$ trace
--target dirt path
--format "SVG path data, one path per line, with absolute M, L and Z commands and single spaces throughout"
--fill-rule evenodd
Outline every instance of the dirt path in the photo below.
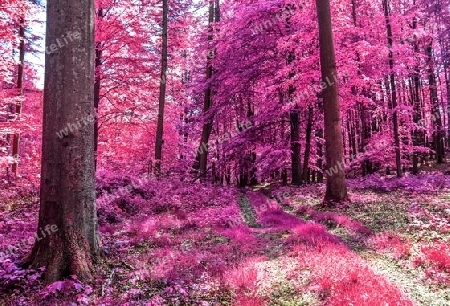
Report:
M 407 269 L 399 265 L 396 261 L 376 252 L 359 239 L 354 239 L 354 234 L 346 228 L 332 228 L 327 231 L 333 235 L 340 238 L 348 247 L 352 252 L 356 254 L 369 266 L 372 271 L 381 276 L 393 284 L 408 296 L 413 301 L 415 305 L 426 305 L 441 306 L 450 305 L 450 289 L 445 289 L 432 287 L 421 281 L 421 272 L 417 270 Z M 285 204 L 280 206 L 284 211 L 303 219 L 304 215 L 297 212 L 297 207 Z
M 342 240 L 317 223 L 307 221 L 300 217 L 283 205 L 284 210 L 273 200 L 258 192 L 248 192 L 239 196 L 239 203 L 245 222 L 252 221 L 249 225 L 254 228 L 254 235 L 259 238 L 267 239 L 266 254 L 274 253 L 269 259 L 258 264 L 261 275 L 261 279 L 265 279 L 266 292 L 273 291 L 268 297 L 276 295 L 277 299 L 270 299 L 269 305 L 285 305 L 277 304 L 276 300 L 283 299 L 283 290 L 278 289 L 288 286 L 289 300 L 294 305 L 318 305 L 323 303 L 333 305 L 346 305 L 350 302 L 356 305 L 379 305 L 387 303 L 391 305 L 426 305 L 418 302 L 413 302 L 411 296 L 418 301 L 431 301 L 425 296 L 432 296 L 428 291 L 418 298 L 414 295 L 409 294 L 408 287 L 396 282 L 397 273 L 390 276 L 382 271 L 379 266 L 353 252 Z M 444 305 L 427 303 L 427 305 Z M 273 248 L 278 249 L 276 253 Z
M 417 305 L 446 306 L 450 304 L 450 290 L 446 289 L 434 290 L 425 284 L 419 279 L 417 274 L 402 268 L 394 261 L 386 258 L 374 252 L 370 252 L 366 251 L 359 254 L 375 272 L 381 275 L 393 283 L 394 283 L 411 297 L 415 301 Z

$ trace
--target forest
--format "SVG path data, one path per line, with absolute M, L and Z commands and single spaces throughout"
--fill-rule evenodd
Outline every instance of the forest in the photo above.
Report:
M 450 0 L 0 0 L 0 306 L 41 305 L 118 305 L 337 306 L 450 305 Z

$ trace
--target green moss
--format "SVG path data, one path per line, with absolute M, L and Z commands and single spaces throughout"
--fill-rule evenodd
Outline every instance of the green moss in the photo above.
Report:
M 238 204 L 243 216 L 245 222 L 249 227 L 254 228 L 261 228 L 262 226 L 258 223 L 255 210 L 253 208 L 248 198 L 244 194 L 240 194 L 238 198 Z
M 290 284 L 280 284 L 272 288 L 273 290 L 269 298 L 270 298 L 269 305 L 272 306 L 300 306 L 319 305 L 317 298 L 311 293 L 304 293 L 300 292 Z

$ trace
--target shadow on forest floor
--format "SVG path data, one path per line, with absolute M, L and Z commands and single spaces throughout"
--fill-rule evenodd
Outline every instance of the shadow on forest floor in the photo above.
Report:
M 436 258 L 436 254 L 427 252 L 426 247 L 448 239 L 444 221 L 450 204 L 448 193 L 442 190 L 434 194 L 415 194 L 407 190 L 388 193 L 383 193 L 351 187 L 352 205 L 325 211 L 318 209 L 323 189 L 321 185 L 296 188 L 280 187 L 266 194 L 249 190 L 242 194 L 233 189 L 167 181 L 158 182 L 150 181 L 145 185 L 130 189 L 128 182 L 99 183 L 99 220 L 105 258 L 96 270 L 94 283 L 88 285 L 72 280 L 46 287 L 39 280 L 40 271 L 21 270 L 17 265 L 19 259 L 27 250 L 5 257 L 0 268 L 0 305 L 65 305 L 69 302 L 88 305 L 246 305 L 348 305 L 348 301 L 360 305 L 388 304 L 411 305 L 411 299 L 424 305 L 445 305 L 449 300 L 445 258 Z M 0 221 L 8 220 L 0 229 L 0 235 L 22 239 L 33 234 L 37 212 L 37 206 L 34 201 L 31 207 L 16 205 L 14 210 L 3 212 Z M 278 204 L 276 194 L 281 192 L 291 195 Z

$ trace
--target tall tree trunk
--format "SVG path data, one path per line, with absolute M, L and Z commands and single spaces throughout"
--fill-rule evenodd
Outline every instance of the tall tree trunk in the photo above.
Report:
M 23 94 L 23 85 L 24 67 L 25 45 L 25 27 L 24 22 L 25 22 L 24 18 L 21 18 L 20 21 L 19 36 L 20 40 L 19 51 L 19 63 L 18 72 L 17 85 L 18 95 L 21 97 Z M 20 134 L 16 132 L 13 136 L 12 145 L 12 155 L 15 160 L 12 165 L 12 171 L 15 176 L 18 172 L 18 162 L 19 152 Z M 15 112 L 16 114 L 16 121 L 20 115 L 22 111 L 22 103 L 20 100 L 16 106 Z
M 286 166 L 283 162 L 282 166 L 275 171 L 275 176 L 278 180 L 279 177 L 283 186 L 286 186 L 288 182 L 288 175 L 286 167 Z M 280 129 L 278 130 L 280 133 L 280 138 L 284 141 L 286 138 L 286 134 L 285 136 L 286 130 L 286 120 L 282 119 L 280 123 Z M 279 101 L 280 105 L 283 105 L 284 101 L 284 94 L 281 90 L 278 92 L 279 96 Z M 276 134 L 272 135 L 274 136 L 272 141 L 275 141 Z M 283 116 L 284 118 L 284 113 Z
M 352 110 L 348 110 L 347 121 L 347 130 L 349 139 L 348 144 L 349 142 L 349 152 L 350 160 L 353 160 L 357 153 L 356 144 L 356 132 L 355 121 Z
M 323 145 L 319 140 L 316 145 L 317 145 L 317 153 L 318 157 L 317 162 L 317 167 L 319 170 L 317 174 L 317 182 L 319 183 L 323 183 L 324 176 L 323 171 L 323 158 L 324 154 L 323 149 Z M 316 137 L 322 139 L 323 137 L 323 129 L 321 128 L 319 128 L 316 133 Z
M 221 17 L 220 8 L 220 0 L 215 0 L 215 21 L 216 23 L 220 22 Z
M 248 170 L 250 182 L 249 183 L 250 186 L 254 186 L 258 184 L 257 175 L 257 168 L 255 164 L 257 156 L 255 152 L 251 149 L 248 151 L 250 163 Z M 250 98 L 247 103 L 247 122 L 253 122 L 252 118 L 254 115 L 254 107 L 252 104 Z M 240 126 L 240 122 L 237 122 L 238 129 L 241 133 L 244 129 L 244 127 Z
M 396 169 L 397 177 L 402 177 L 403 175 L 401 161 L 400 140 L 398 119 L 397 106 L 397 94 L 395 78 L 394 72 L 393 70 L 394 66 L 393 53 L 392 49 L 393 45 L 393 38 L 392 29 L 390 21 L 390 14 L 388 0 L 383 0 L 383 4 L 386 26 L 388 43 L 389 51 L 389 61 L 390 73 L 389 75 L 391 91 L 391 104 L 393 111 L 392 119 L 393 121 L 395 149 L 396 155 Z
M 419 68 L 417 65 L 412 77 L 412 100 L 414 113 L 413 114 L 413 121 L 415 124 L 419 124 L 421 117 L 421 103 L 419 89 L 420 91 L 420 75 Z M 424 140 L 423 142 L 424 137 L 423 132 L 416 129 L 413 133 L 413 145 L 416 146 L 424 145 Z M 419 154 L 416 149 L 414 149 L 413 156 L 413 175 L 417 175 L 419 172 L 419 166 L 418 168 L 419 160 Z
M 439 109 L 439 103 L 437 85 L 436 79 L 434 71 L 434 65 L 433 52 L 432 41 L 426 48 L 427 57 L 428 61 L 428 73 L 429 83 L 430 101 L 432 108 L 434 121 L 433 126 L 435 130 L 433 136 L 434 148 L 436 152 L 436 161 L 440 164 L 444 162 L 444 140 L 442 120 L 441 115 Z
M 168 37 L 168 0 L 163 0 L 163 13 L 162 36 L 162 44 L 161 67 L 159 98 L 158 121 L 157 126 L 155 146 L 155 175 L 160 179 L 161 171 L 162 156 L 163 138 L 164 116 L 165 99 L 166 95 L 167 67 L 167 59 Z
M 294 109 L 290 111 L 290 122 L 291 130 L 290 134 L 291 152 L 292 177 L 292 185 L 298 186 L 302 184 L 302 176 L 300 156 L 300 145 L 299 140 L 300 142 L 299 123 L 299 110 L 296 106 Z
M 362 129 L 361 134 L 362 140 L 361 138 L 361 143 L 360 152 L 365 152 L 366 148 L 368 145 L 368 141 L 370 137 L 370 124 L 367 123 L 366 107 L 365 107 L 364 103 L 360 103 L 360 114 Z M 368 159 L 364 159 L 363 163 L 362 164 L 362 172 L 363 176 L 368 175 L 366 174 L 371 174 L 372 170 L 372 168 L 371 161 Z
M 37 239 L 31 253 L 25 260 L 25 265 L 38 268 L 46 265 L 45 280 L 50 283 L 75 274 L 80 280 L 91 280 L 91 267 L 99 252 L 98 228 L 95 202 L 94 128 L 94 107 L 93 103 L 94 83 L 94 0 L 47 0 L 46 50 L 52 50 L 46 52 L 45 65 L 43 136 L 41 171 L 40 207 Z M 61 129 L 78 121 L 78 130 L 60 139 L 57 134 Z M 48 47 L 52 45 L 59 45 L 56 51 Z M 68 41 L 62 48 L 59 44 L 63 41 Z M 78 118 L 89 118 L 81 121 Z M 43 236 L 44 230 L 47 235 Z
M 208 145 L 210 136 L 212 131 L 213 119 L 211 114 L 207 114 L 212 106 L 212 90 L 210 86 L 205 89 L 204 98 L 203 113 L 205 122 L 204 122 L 202 131 L 201 140 L 199 145 L 199 149 L 197 150 L 196 161 L 194 165 L 194 169 L 199 169 L 201 181 L 205 181 L 206 177 L 207 168 L 208 150 Z M 216 1 L 217 6 L 215 10 L 214 0 L 210 0 L 209 5 L 209 12 L 208 21 L 209 29 L 208 42 L 208 46 L 213 40 L 213 24 L 215 20 L 220 21 L 219 1 L 217 0 Z M 209 49 L 207 58 L 206 79 L 208 81 L 210 80 L 213 74 L 212 57 L 211 55 L 213 51 Z
M 444 60 L 444 70 L 445 82 L 446 90 L 447 108 L 446 114 L 447 112 L 447 146 L 450 147 L 450 67 L 449 69 L 450 54 L 448 45 L 444 43 L 445 45 L 444 49 L 445 51 L 444 53 L 446 58 Z
M 300 157 L 301 153 L 300 138 L 299 125 L 299 121 L 300 111 L 298 105 L 295 105 L 293 109 L 290 112 L 290 134 L 291 156 L 291 165 L 292 169 L 291 174 L 292 183 L 294 186 L 298 186 L 302 185 L 302 176 L 301 159 Z M 293 98 L 293 95 L 295 91 L 294 86 L 290 84 L 289 91 L 289 98 L 290 102 Z
M 308 107 L 308 118 L 306 130 L 304 159 L 303 168 L 303 181 L 307 183 L 311 182 L 310 181 L 309 176 L 309 163 L 311 147 L 311 137 L 314 118 L 314 112 L 313 108 L 310 104 Z
M 447 108 L 447 125 L 448 123 L 447 132 L 447 146 L 449 146 L 450 148 L 450 71 L 448 63 L 447 64 L 448 59 L 445 59 L 446 63 L 444 66 L 445 79 L 446 87 Z M 450 54 L 448 55 L 449 57 L 450 55 Z
M 324 136 L 323 134 L 324 134 L 323 130 L 321 126 L 319 126 L 316 131 L 315 134 L 316 142 L 316 146 L 317 161 L 316 165 L 319 170 L 317 172 L 317 183 L 323 183 L 324 173 L 323 162 L 324 156 L 322 140 Z M 323 110 L 323 95 L 319 95 L 318 98 L 317 105 L 318 113 L 319 115 L 317 119 L 322 121 L 325 119 L 322 118 Z
M 102 64 L 102 51 L 103 45 L 100 41 L 95 44 L 96 45 L 95 56 L 95 72 L 94 95 L 94 107 L 96 115 L 94 125 L 94 146 L 95 162 L 95 166 L 97 169 L 98 157 L 98 150 L 99 128 L 99 120 L 98 115 L 99 115 L 98 111 L 100 100 L 101 78 L 101 73 L 100 69 Z M 98 8 L 97 15 L 98 19 L 103 19 L 103 8 Z
M 411 92 L 411 96 L 413 112 L 413 121 L 417 126 L 421 119 L 421 110 L 420 87 L 420 72 L 419 65 L 420 61 L 419 56 L 419 47 L 416 36 L 414 36 L 413 46 L 414 52 L 416 55 L 416 63 L 414 71 L 412 75 L 411 85 L 412 87 Z M 424 145 L 423 141 L 424 137 L 423 132 L 418 130 L 414 130 L 412 137 L 413 142 L 413 146 L 417 146 Z M 414 149 L 413 156 L 413 167 L 412 171 L 413 175 L 417 175 L 419 172 L 419 154 L 416 149 Z M 418 17 L 414 16 L 413 21 L 412 28 L 417 30 L 417 18 Z M 414 6 L 416 1 L 413 1 Z
M 296 103 L 295 106 L 290 111 L 290 128 L 291 162 L 291 176 L 292 184 L 299 187 L 303 183 L 301 159 L 301 153 L 300 138 L 299 125 L 300 109 Z M 295 88 L 293 84 L 290 84 L 288 90 L 288 99 L 291 104 L 294 99 Z M 291 49 L 288 54 L 286 63 L 289 66 L 294 62 L 295 58 L 295 50 Z M 287 34 L 290 34 L 291 24 L 290 18 L 286 18 L 286 26 Z M 295 76 L 295 72 L 292 68 L 288 76 L 290 80 Z M 289 5 L 288 5 L 286 9 L 295 9 Z
M 333 82 L 323 90 L 324 110 L 324 123 L 326 147 L 326 167 L 329 169 L 333 168 L 336 169 L 335 173 L 327 176 L 326 193 L 324 201 L 324 205 L 331 205 L 336 202 L 340 202 L 348 200 L 347 185 L 345 176 L 343 140 L 340 112 L 340 107 L 337 82 Z M 332 29 L 330 4 L 330 0 L 316 0 L 319 26 L 320 56 L 322 78 L 324 81 L 333 79 L 337 75 L 335 57 L 334 43 Z

